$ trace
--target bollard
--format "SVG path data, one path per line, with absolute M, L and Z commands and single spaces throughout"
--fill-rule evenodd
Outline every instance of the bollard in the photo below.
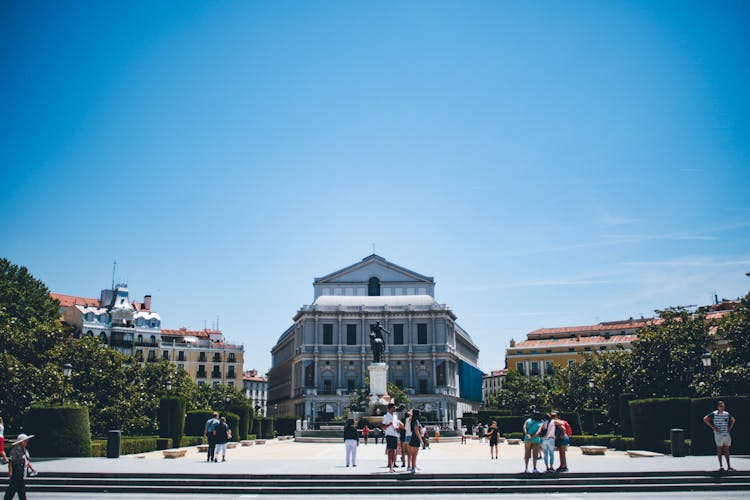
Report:
M 119 458 L 120 454 L 121 446 L 121 430 L 108 430 L 107 449 L 107 458 Z
M 673 457 L 684 457 L 686 454 L 684 435 L 684 429 L 675 428 L 670 430 L 671 449 L 671 453 Z

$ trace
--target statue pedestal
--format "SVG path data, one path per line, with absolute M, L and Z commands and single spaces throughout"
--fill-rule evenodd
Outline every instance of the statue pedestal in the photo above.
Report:
M 387 374 L 388 368 L 385 363 L 371 363 L 368 367 L 369 372 L 370 390 L 370 395 L 382 397 L 383 395 L 387 395 Z

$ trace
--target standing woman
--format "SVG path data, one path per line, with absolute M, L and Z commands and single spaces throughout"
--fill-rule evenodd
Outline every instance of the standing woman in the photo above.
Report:
M 411 432 L 411 436 L 408 448 L 409 454 L 409 461 L 407 470 L 412 473 L 416 473 L 416 459 L 420 448 L 423 444 L 422 435 L 422 427 L 419 421 L 420 413 L 418 409 L 413 409 L 410 421 Z
M 222 457 L 221 462 L 226 461 L 227 443 L 231 435 L 231 432 L 226 422 L 226 417 L 221 417 L 220 423 L 215 428 L 215 442 L 216 446 L 215 451 L 215 457 L 214 462 L 218 461 L 219 453 Z
M 490 449 L 491 459 L 498 459 L 499 449 L 498 451 L 498 446 L 499 430 L 496 421 L 492 421 L 492 423 L 488 430 L 487 435 L 489 442 Z
M 26 449 L 27 441 L 34 436 L 29 436 L 22 433 L 17 436 L 10 453 L 9 476 L 9 484 L 4 496 L 4 500 L 9 500 L 13 498 L 16 493 L 21 500 L 26 500 L 26 495 L 25 474 L 27 467 L 31 472 L 35 471 L 29 460 Z
M 349 418 L 344 429 L 344 439 L 346 459 L 346 467 L 350 467 L 350 460 L 353 467 L 356 467 L 357 448 L 359 443 L 359 438 L 356 426 L 355 427 L 354 419 Z
M 369 428 L 367 423 L 366 422 L 364 426 L 362 429 L 362 433 L 364 444 L 366 445 L 368 444 Z

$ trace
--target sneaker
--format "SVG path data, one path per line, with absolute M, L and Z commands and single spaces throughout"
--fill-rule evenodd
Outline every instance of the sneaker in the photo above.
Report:
M 353 467 L 357 467 L 357 465 L 355 464 L 353 464 Z
M 348 464 L 346 464 L 346 467 L 350 467 L 350 465 Z
M 568 470 L 568 468 L 566 467 L 561 467 L 557 469 L 557 472 L 567 472 Z
M 539 470 L 535 468 L 534 470 L 533 468 L 533 473 L 537 474 L 541 472 Z

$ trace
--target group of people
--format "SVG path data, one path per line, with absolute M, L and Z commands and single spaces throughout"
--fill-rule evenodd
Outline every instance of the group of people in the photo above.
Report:
M 206 421 L 203 434 L 206 439 L 208 444 L 207 457 L 207 462 L 218 462 L 219 455 L 221 455 L 221 461 L 226 462 L 227 444 L 232 437 L 231 429 L 229 427 L 224 416 L 220 418 L 218 412 L 214 412 L 211 418 Z
M 524 472 L 528 473 L 529 460 L 533 459 L 533 473 L 540 473 L 536 464 L 542 454 L 546 472 L 568 472 L 568 467 L 566 453 L 572 431 L 570 424 L 566 421 L 560 418 L 557 412 L 553 411 L 544 416 L 536 414 L 526 420 L 523 425 L 524 453 Z M 560 465 L 556 470 L 554 467 L 554 453 L 556 449 L 559 453 Z

